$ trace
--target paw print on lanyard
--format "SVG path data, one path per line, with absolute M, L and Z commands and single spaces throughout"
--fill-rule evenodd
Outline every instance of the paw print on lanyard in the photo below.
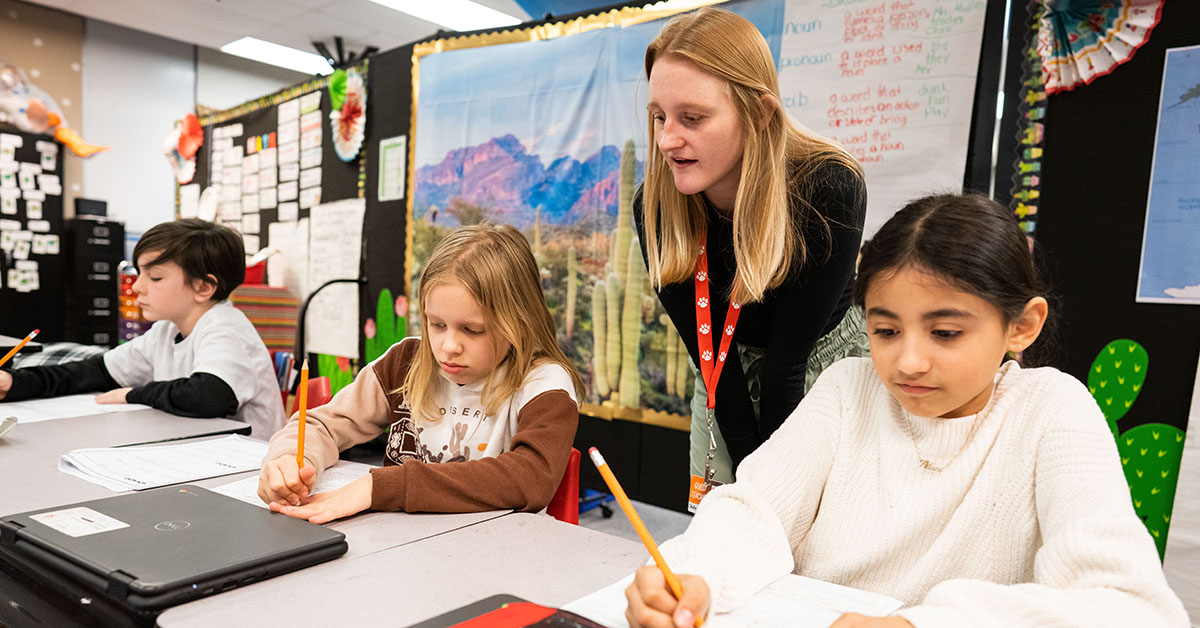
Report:
M 699 330 L 702 334 L 707 335 L 710 333 L 711 329 L 709 324 L 700 324 Z

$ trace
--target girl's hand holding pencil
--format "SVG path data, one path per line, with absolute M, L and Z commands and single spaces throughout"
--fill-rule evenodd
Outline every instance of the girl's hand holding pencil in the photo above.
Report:
M 258 495 L 267 504 L 298 506 L 306 502 L 315 483 L 316 471 L 310 464 L 298 469 L 295 456 L 290 454 L 278 457 L 265 463 L 260 473 Z
M 643 566 L 637 571 L 633 582 L 626 591 L 628 604 L 625 615 L 630 627 L 661 628 L 693 628 L 697 619 L 707 615 L 711 601 L 710 589 L 704 579 L 694 575 L 682 574 L 678 576 L 683 592 L 677 601 L 663 572 L 657 566 Z

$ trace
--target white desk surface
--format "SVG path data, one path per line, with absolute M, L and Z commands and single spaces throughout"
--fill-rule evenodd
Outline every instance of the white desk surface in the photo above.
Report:
M 0 515 L 9 514 L 114 495 L 106 488 L 58 471 L 57 465 L 60 455 L 79 448 L 111 447 L 248 430 L 249 424 L 226 419 L 196 419 L 180 417 L 154 409 L 142 410 L 19 424 L 0 439 Z
M 377 625 L 404 626 L 433 617 L 491 595 L 507 593 L 547 606 L 560 606 L 610 584 L 638 569 L 649 557 L 642 544 L 554 520 L 550 516 L 519 513 L 496 518 L 386 550 L 330 562 L 169 609 L 159 616 L 157 625 L 168 628 L 280 625 L 292 627 Z M 370 526 L 387 525 L 392 513 L 374 513 Z
M 16 337 L 0 334 L 0 347 L 10 348 L 14 347 L 22 341 L 25 337 Z M 36 341 L 31 341 L 24 346 L 21 352 L 30 352 L 41 349 L 41 344 Z

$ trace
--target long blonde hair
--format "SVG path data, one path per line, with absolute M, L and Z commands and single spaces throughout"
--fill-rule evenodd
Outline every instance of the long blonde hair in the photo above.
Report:
M 843 165 L 862 177 L 861 166 L 838 144 L 807 131 L 788 116 L 782 106 L 774 62 L 764 37 L 751 22 L 733 13 L 709 7 L 670 20 L 646 50 L 644 68 L 647 80 L 657 59 L 674 55 L 725 81 L 743 129 L 744 145 L 739 184 L 733 208 L 733 242 L 737 273 L 730 297 L 742 303 L 760 301 L 766 291 L 785 281 L 794 264 L 804 265 L 808 250 L 801 226 L 815 220 L 828 232 L 828 221 L 807 201 L 809 176 L 822 164 L 832 161 Z M 696 255 L 708 220 L 701 194 L 683 195 L 675 188 L 673 176 L 655 141 L 653 113 L 648 113 L 649 141 L 645 181 L 643 187 L 643 206 L 649 277 L 656 288 L 686 280 L 694 269 Z M 804 212 L 800 221 L 793 219 L 788 201 L 796 201 Z
M 482 400 L 486 414 L 494 415 L 503 403 L 520 389 L 530 370 L 543 363 L 557 363 L 567 371 L 575 385 L 577 399 L 583 399 L 583 385 L 576 368 L 557 344 L 555 325 L 546 305 L 540 285 L 540 273 L 527 240 L 516 228 L 506 225 L 477 224 L 454 229 L 435 246 L 421 273 L 418 296 L 423 326 L 428 324 L 424 314 L 428 295 L 435 286 L 458 281 L 476 300 L 482 309 L 489 332 L 508 342 L 510 346 L 508 353 L 488 376 L 483 387 Z M 438 421 L 440 413 L 432 391 L 439 373 L 426 329 L 404 381 L 398 390 L 408 403 L 415 419 Z

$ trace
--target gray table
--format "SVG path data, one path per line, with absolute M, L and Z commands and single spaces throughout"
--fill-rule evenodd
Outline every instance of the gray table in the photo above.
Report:
M 561 606 L 631 574 L 649 558 L 645 548 L 639 543 L 561 522 L 544 515 L 511 514 L 368 555 L 331 562 L 169 609 L 159 616 L 158 625 L 165 628 L 258 626 L 275 625 L 293 628 L 308 626 L 409 625 L 498 593 L 507 593 L 547 606 Z M 378 526 L 394 514 L 378 513 Z
M 111 490 L 56 470 L 58 459 L 64 453 L 78 448 L 111 447 L 230 433 L 248 433 L 250 426 L 246 423 L 225 419 L 195 419 L 180 417 L 154 409 L 147 409 L 20 424 L 0 439 L 0 515 L 9 514 L 114 495 Z

